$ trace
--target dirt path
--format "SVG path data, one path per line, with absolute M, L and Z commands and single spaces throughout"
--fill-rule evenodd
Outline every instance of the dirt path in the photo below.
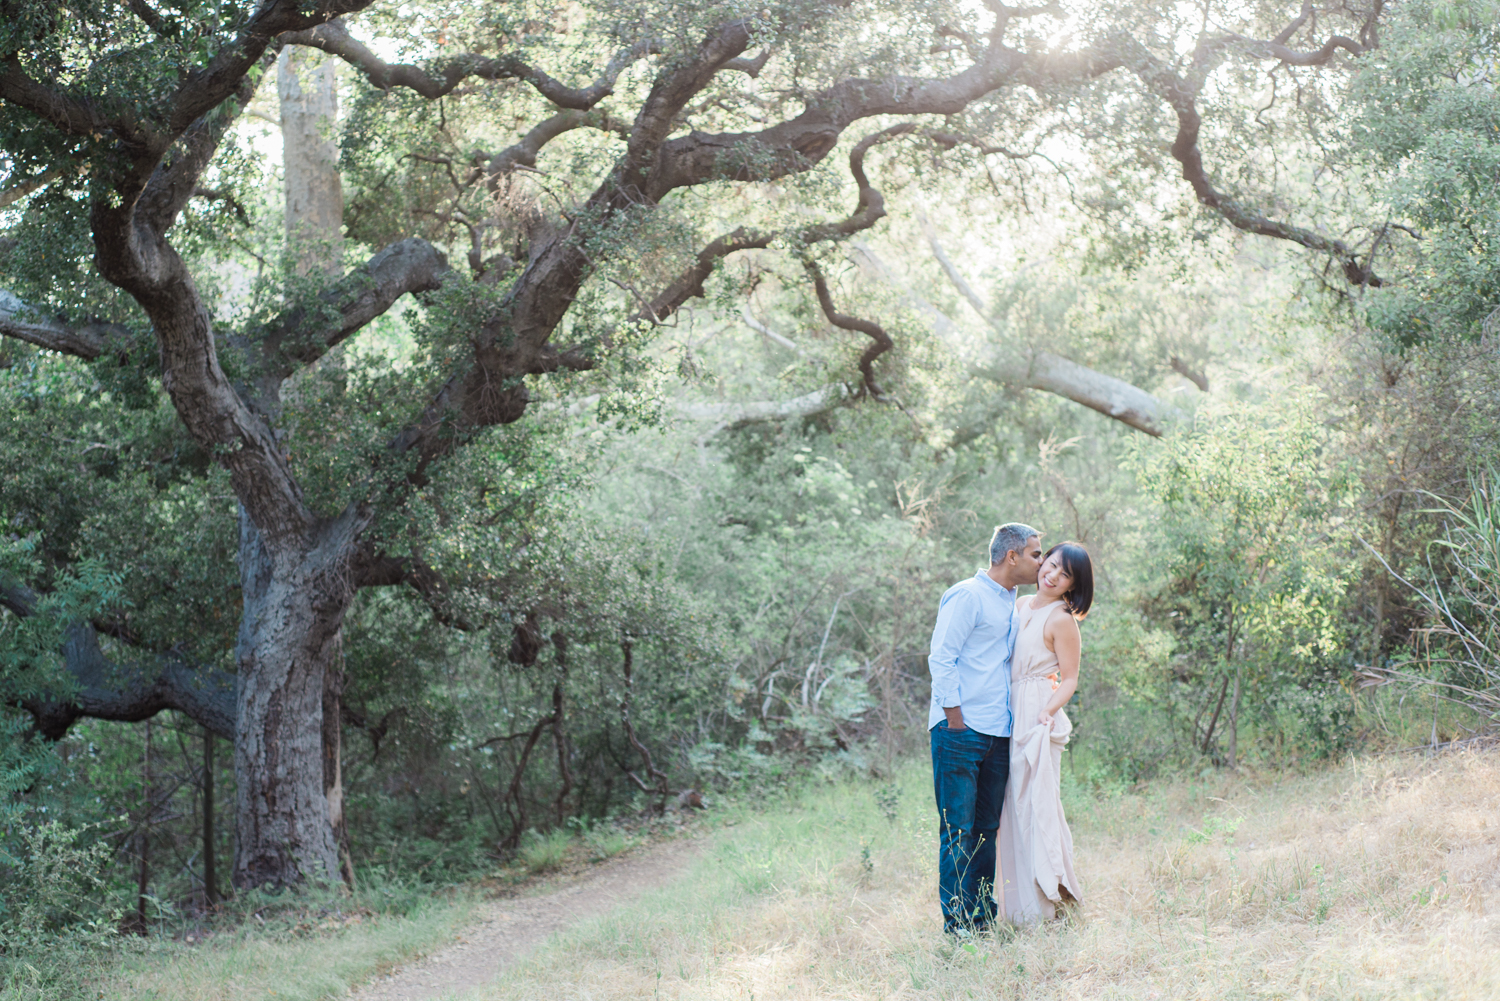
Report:
M 696 841 L 681 839 L 615 859 L 576 875 L 572 880 L 535 896 L 499 900 L 485 906 L 478 921 L 461 932 L 456 943 L 368 984 L 352 995 L 354 1001 L 435 1001 L 462 996 L 493 981 L 505 965 L 544 942 L 550 936 L 582 920 L 600 915 L 677 876 L 700 848 Z

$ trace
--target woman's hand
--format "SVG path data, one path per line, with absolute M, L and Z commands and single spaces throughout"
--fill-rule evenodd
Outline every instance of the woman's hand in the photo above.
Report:
M 1038 722 L 1041 726 L 1049 728 L 1051 727 L 1054 721 L 1054 716 L 1043 710 L 1038 716 Z

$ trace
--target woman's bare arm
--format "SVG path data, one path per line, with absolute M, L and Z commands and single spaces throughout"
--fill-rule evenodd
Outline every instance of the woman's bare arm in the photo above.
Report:
M 1038 724 L 1050 726 L 1056 713 L 1069 701 L 1077 689 L 1081 654 L 1081 636 L 1076 620 L 1063 606 L 1050 615 L 1044 631 L 1044 637 L 1048 645 L 1057 655 L 1059 666 L 1059 682 L 1047 704 L 1038 717 Z

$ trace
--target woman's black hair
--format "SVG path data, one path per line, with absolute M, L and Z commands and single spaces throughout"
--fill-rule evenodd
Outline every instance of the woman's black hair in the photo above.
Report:
M 1089 554 L 1079 543 L 1065 542 L 1056 545 L 1047 551 L 1043 558 L 1044 562 L 1055 553 L 1059 554 L 1062 567 L 1071 577 L 1072 585 L 1063 599 L 1076 619 L 1082 620 L 1090 609 L 1093 595 L 1093 571 Z

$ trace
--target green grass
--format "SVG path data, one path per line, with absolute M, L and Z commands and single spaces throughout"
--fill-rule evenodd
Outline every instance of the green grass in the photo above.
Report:
M 700 852 L 679 877 L 647 890 L 626 907 L 563 932 L 513 966 L 471 1001 L 532 998 L 863 998 L 1190 999 L 1319 997 L 1336 999 L 1489 998 L 1500 996 L 1500 955 L 1484 916 L 1500 905 L 1489 881 L 1500 866 L 1494 835 L 1500 810 L 1500 752 L 1353 759 L 1311 775 L 1239 776 L 1214 773 L 1101 797 L 1064 785 L 1087 900 L 1078 919 L 956 947 L 941 935 L 935 897 L 935 830 L 927 763 L 911 761 L 887 781 L 814 781 L 792 798 L 721 807 L 706 817 Z M 32 979 L 12 961 L 10 998 L 227 1001 L 240 998 L 315 999 L 343 997 L 348 987 L 451 940 L 475 912 L 478 889 L 441 896 L 366 886 L 362 899 L 389 898 L 387 914 L 348 900 L 341 913 L 326 912 L 330 902 L 275 905 L 195 944 L 158 938 L 47 956 Z M 534 840 L 532 867 L 611 855 L 625 843 L 619 831 L 597 828 L 578 837 Z
M 542 836 L 529 830 L 523 838 L 518 857 L 528 873 L 541 874 L 558 870 L 566 864 L 573 850 L 575 840 L 570 832 L 560 828 Z
M 276 927 L 265 927 L 251 917 L 236 929 L 190 943 L 160 938 L 123 942 L 98 980 L 96 993 L 84 996 L 136 1001 L 228 1001 L 247 998 L 305 1001 L 344 997 L 350 987 L 449 941 L 468 921 L 481 897 L 477 892 L 466 890 L 433 896 L 403 913 L 372 913 L 357 910 L 296 922 L 281 920 Z
M 473 1001 L 538 998 L 703 998 L 1104 999 L 1324 998 L 1328 999 L 1500 998 L 1500 955 L 1484 915 L 1500 904 L 1491 882 L 1500 860 L 1493 834 L 1500 811 L 1500 753 L 1353 759 L 1315 774 L 1248 778 L 1220 773 L 1159 783 L 1140 792 L 1097 798 L 1065 790 L 1086 896 L 1083 912 L 1068 922 L 1008 932 L 959 947 L 940 934 L 935 891 L 935 829 L 926 763 L 912 763 L 898 772 L 899 800 L 864 780 L 813 787 L 795 803 L 742 815 L 711 837 L 700 859 L 681 880 L 638 898 L 630 907 L 564 932 L 473 997 Z
M 601 829 L 597 828 L 589 831 L 584 835 L 583 839 L 590 861 L 603 861 L 618 855 L 629 847 L 630 841 L 624 833 L 617 828 L 609 827 Z

